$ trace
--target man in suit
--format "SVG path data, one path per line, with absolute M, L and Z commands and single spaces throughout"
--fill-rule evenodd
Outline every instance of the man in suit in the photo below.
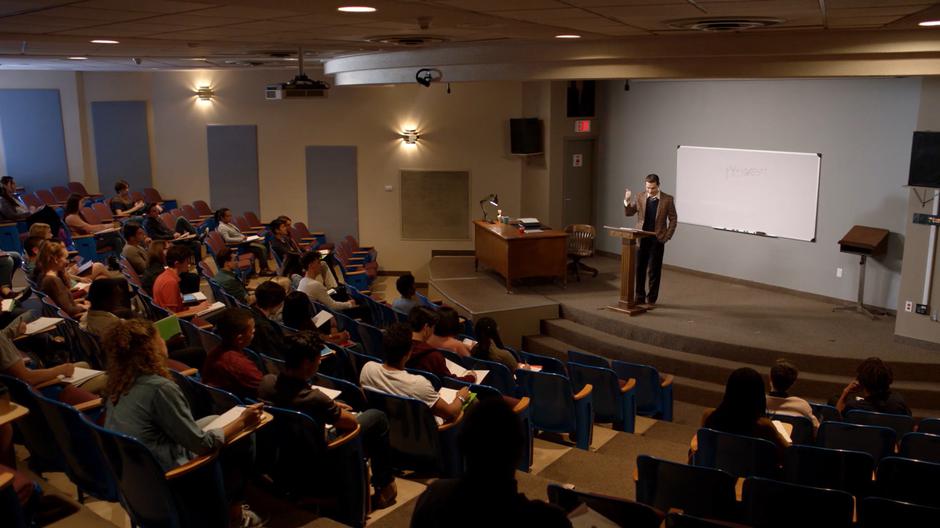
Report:
M 645 191 L 638 194 L 635 202 L 631 202 L 632 194 L 630 190 L 626 189 L 624 198 L 625 216 L 637 215 L 636 228 L 657 233 L 655 237 L 644 237 L 640 239 L 639 248 L 637 253 L 636 300 L 638 304 L 655 304 L 658 297 L 665 243 L 671 239 L 676 229 L 677 215 L 673 196 L 661 192 L 659 176 L 651 173 L 645 179 Z M 647 269 L 649 273 L 649 287 L 648 294 L 646 287 Z

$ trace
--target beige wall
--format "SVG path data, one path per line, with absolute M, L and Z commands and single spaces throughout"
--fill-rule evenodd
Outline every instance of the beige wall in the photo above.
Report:
M 89 116 L 82 127 L 79 116 L 89 113 L 93 101 L 149 100 L 151 154 L 154 182 L 164 195 L 188 202 L 209 197 L 206 124 L 257 124 L 260 183 L 260 214 L 263 221 L 284 213 L 297 220 L 307 220 L 305 147 L 309 145 L 356 145 L 358 153 L 360 243 L 377 247 L 383 269 L 413 271 L 420 282 L 426 280 L 431 249 L 472 249 L 472 241 L 402 241 L 400 235 L 399 170 L 404 169 L 469 170 L 471 174 L 470 204 L 472 218 L 478 216 L 478 198 L 495 191 L 504 210 L 515 217 L 520 213 L 522 160 L 508 154 L 508 119 L 522 115 L 522 91 L 520 82 L 465 83 L 454 87 L 448 96 L 443 85 L 425 88 L 415 85 L 332 88 L 327 98 L 284 101 L 264 101 L 263 90 L 266 85 L 287 80 L 293 73 L 281 71 L 191 71 L 131 73 L 0 72 L 0 88 L 60 88 L 71 179 L 84 181 L 92 189 L 97 188 L 93 143 L 93 125 Z M 409 125 L 417 125 L 422 138 L 417 148 L 403 147 L 396 133 Z M 207 83 L 217 92 L 212 104 L 196 103 L 194 88 Z
M 940 249 L 940 243 L 935 244 L 934 264 L 932 272 L 932 284 L 929 301 L 929 315 L 923 315 L 905 312 L 905 302 L 909 300 L 916 304 L 922 302 L 926 272 L 927 256 L 930 229 L 927 225 L 914 224 L 911 220 L 914 213 L 932 213 L 934 202 L 923 205 L 912 187 L 909 194 L 901 280 L 899 291 L 895 331 L 897 335 L 933 343 L 940 343 L 940 322 L 936 321 L 940 302 L 940 279 L 937 272 L 940 267 Z M 917 130 L 940 130 L 940 79 L 933 77 L 923 79 L 917 126 Z M 933 197 L 933 189 L 917 188 L 920 196 L 929 199 Z

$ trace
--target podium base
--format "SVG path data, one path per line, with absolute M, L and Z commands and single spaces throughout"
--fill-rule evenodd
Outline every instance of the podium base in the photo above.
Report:
M 650 308 L 635 304 L 631 306 L 627 303 L 619 300 L 618 305 L 607 306 L 604 308 L 621 313 L 624 313 L 630 316 L 634 316 L 639 315 L 649 310 Z

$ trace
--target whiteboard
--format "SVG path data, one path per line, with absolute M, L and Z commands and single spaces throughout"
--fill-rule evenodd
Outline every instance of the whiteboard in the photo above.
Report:
M 762 235 L 809 241 L 815 241 L 817 208 L 821 154 L 688 146 L 680 145 L 677 150 L 677 173 L 676 196 L 680 221 L 703 226 Z

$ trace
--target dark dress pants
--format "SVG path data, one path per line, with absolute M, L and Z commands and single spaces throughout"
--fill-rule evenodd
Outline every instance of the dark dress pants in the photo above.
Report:
M 654 237 L 650 236 L 641 239 L 637 253 L 636 284 L 636 302 L 641 303 L 645 302 L 656 303 L 660 284 L 661 272 L 665 244 Z M 649 288 L 647 293 L 647 274 L 649 278 Z

